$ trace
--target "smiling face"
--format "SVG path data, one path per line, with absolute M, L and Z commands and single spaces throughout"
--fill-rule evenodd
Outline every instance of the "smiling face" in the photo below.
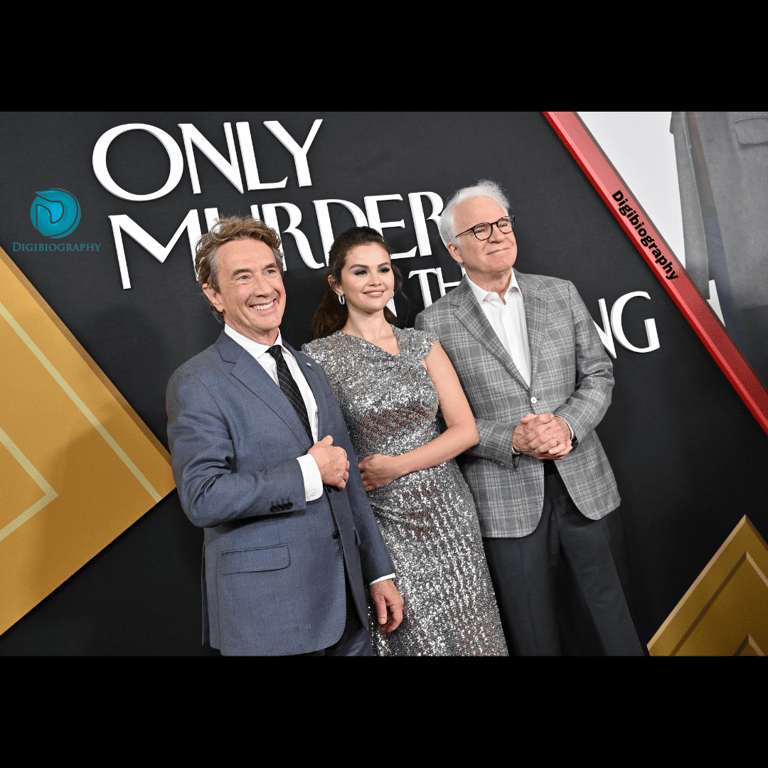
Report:
M 216 254 L 217 271 L 219 290 L 214 290 L 207 282 L 202 287 L 209 301 L 223 314 L 225 323 L 248 338 L 263 344 L 272 345 L 277 337 L 285 306 L 285 290 L 276 258 L 272 250 L 266 243 L 251 238 L 229 242 L 220 247 Z
M 491 236 L 486 240 L 478 240 L 472 232 L 467 232 L 456 239 L 459 244 L 449 243 L 447 247 L 452 257 L 463 265 L 471 280 L 481 287 L 491 290 L 491 284 L 503 278 L 509 278 L 517 255 L 517 246 L 514 232 L 502 233 L 493 225 Z M 465 201 L 457 206 L 454 213 L 455 232 L 460 233 L 481 223 L 494 223 L 508 214 L 496 201 L 486 197 L 477 197 Z
M 338 294 L 343 294 L 350 310 L 370 314 L 382 311 L 386 305 L 393 297 L 395 286 L 395 278 L 389 255 L 383 247 L 373 243 L 354 247 L 347 254 L 339 283 L 331 282 L 333 290 Z

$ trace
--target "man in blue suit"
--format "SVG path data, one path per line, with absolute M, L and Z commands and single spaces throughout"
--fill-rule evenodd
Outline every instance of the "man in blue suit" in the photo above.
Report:
M 374 518 L 356 465 L 346 458 L 354 455 L 342 416 L 321 366 L 288 345 L 279 334 L 286 301 L 278 236 L 262 222 L 234 217 L 222 220 L 198 243 L 196 261 L 197 276 L 212 310 L 225 328 L 215 343 L 180 367 L 171 377 L 167 392 L 168 432 L 174 474 L 183 509 L 191 521 L 204 529 L 203 582 L 203 640 L 226 655 L 372 655 L 364 584 L 368 587 L 379 631 L 393 631 L 402 620 L 402 599 L 393 584 L 394 566 Z

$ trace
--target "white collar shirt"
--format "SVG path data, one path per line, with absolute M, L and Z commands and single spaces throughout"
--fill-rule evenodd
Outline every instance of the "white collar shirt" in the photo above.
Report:
M 300 391 L 306 407 L 314 441 L 318 442 L 318 408 L 312 391 L 297 361 L 291 352 L 282 343 L 282 338 L 279 330 L 275 344 L 281 347 L 285 361 Z M 225 333 L 252 355 L 279 387 L 276 361 L 268 351 L 270 346 L 259 343 L 241 334 L 225 324 Z M 318 498 L 323 493 L 323 485 L 317 464 L 311 455 L 306 454 L 297 458 L 304 478 L 306 501 Z
M 469 286 L 492 327 L 528 386 L 531 382 L 531 362 L 523 297 L 513 270 L 503 302 L 496 292 L 489 292 L 475 284 L 467 275 Z
M 479 287 L 466 275 L 468 284 L 480 306 L 500 340 L 511 357 L 515 365 L 529 387 L 531 383 L 531 362 L 523 297 L 513 270 L 510 283 L 505 294 L 505 299 L 503 303 L 498 294 Z M 569 427 L 571 439 L 574 435 L 572 427 L 564 418 Z M 513 447 L 513 453 L 518 453 Z

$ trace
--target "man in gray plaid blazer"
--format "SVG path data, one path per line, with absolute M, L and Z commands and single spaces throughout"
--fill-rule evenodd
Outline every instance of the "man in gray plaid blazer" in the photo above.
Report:
M 434 333 L 453 363 L 476 418 L 481 441 L 461 457 L 461 466 L 475 499 L 488 560 L 508 641 L 516 655 L 561 655 L 555 591 L 559 561 L 564 559 L 586 604 L 606 655 L 643 655 L 625 599 L 606 534 L 603 518 L 621 502 L 612 471 L 594 429 L 608 409 L 614 382 L 611 365 L 587 310 L 571 282 L 543 276 L 522 274 L 513 269 L 517 255 L 513 216 L 509 216 L 507 198 L 494 182 L 480 182 L 455 194 L 441 215 L 440 233 L 451 255 L 467 272 L 458 287 L 421 312 L 415 327 Z

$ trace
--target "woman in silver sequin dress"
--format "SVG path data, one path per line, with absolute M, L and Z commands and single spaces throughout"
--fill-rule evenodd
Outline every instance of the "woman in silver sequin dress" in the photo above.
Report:
M 391 263 L 388 245 L 376 230 L 359 226 L 342 234 L 331 247 L 328 281 L 324 298 L 313 320 L 314 341 L 304 345 L 303 351 L 318 361 L 326 371 L 346 421 L 372 508 L 396 566 L 396 585 L 405 602 L 402 625 L 389 634 L 372 629 L 374 649 L 378 655 L 508 655 L 484 551 L 472 496 L 453 458 L 478 441 L 474 418 L 448 358 L 433 335 L 413 329 L 399 329 L 390 324 L 392 317 L 386 306 L 402 283 L 399 273 Z M 441 433 L 436 419 L 440 409 L 447 429 Z

